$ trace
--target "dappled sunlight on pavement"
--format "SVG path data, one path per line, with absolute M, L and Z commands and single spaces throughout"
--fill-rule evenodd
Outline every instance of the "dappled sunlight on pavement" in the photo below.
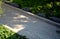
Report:
M 22 25 L 16 25 L 14 26 L 16 27 L 12 28 L 8 26 L 3 24 L 3 26 L 8 28 L 13 31 L 17 33 L 18 32 L 24 29 L 25 27 Z
M 2 25 L 3 23 L 5 27 L 7 27 L 16 32 L 19 34 L 26 35 L 28 38 L 33 39 L 60 39 L 59 35 L 60 37 L 60 35 L 56 33 L 56 31 L 58 28 L 53 25 L 47 23 L 41 20 L 27 14 L 22 11 L 17 10 L 14 8 L 9 7 L 6 5 L 3 6 L 4 11 L 4 15 L 0 18 L 0 22 Z

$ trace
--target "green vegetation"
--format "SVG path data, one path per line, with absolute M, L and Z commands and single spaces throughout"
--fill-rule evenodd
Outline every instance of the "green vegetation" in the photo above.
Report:
M 60 1 L 58 0 L 13 0 L 13 2 L 18 4 L 21 5 L 19 6 L 23 8 L 26 7 L 30 7 L 30 8 L 32 12 L 32 13 L 37 14 L 39 12 L 44 13 L 48 19 L 51 15 L 52 16 L 59 17 L 60 18 L 59 14 L 60 16 L 60 8 L 59 10 L 60 6 Z
M 1 25 L 0 26 L 0 39 L 27 39 L 25 36 L 19 35 L 15 33 Z
M 60 6 L 60 0 L 11 0 L 9 1 L 17 4 L 21 7 L 19 8 L 29 7 L 30 8 L 32 13 L 36 14 L 41 13 L 45 14 L 46 19 L 47 18 L 51 17 L 51 16 L 60 18 L 60 8 L 59 10 Z

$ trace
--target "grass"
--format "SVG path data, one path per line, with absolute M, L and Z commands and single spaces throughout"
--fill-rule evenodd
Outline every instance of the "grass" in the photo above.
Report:
M 0 39 L 27 39 L 26 36 L 19 35 L 12 31 L 8 29 L 1 25 L 0 26 Z

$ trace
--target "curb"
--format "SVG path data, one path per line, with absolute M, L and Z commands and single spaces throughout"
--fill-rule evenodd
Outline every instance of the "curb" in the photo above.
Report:
M 17 10 L 20 11 L 21 11 L 29 15 L 41 20 L 48 23 L 53 25 L 59 28 L 60 28 L 60 23 L 57 23 L 48 19 L 41 17 L 38 16 L 29 12 L 27 12 L 23 10 L 12 6 L 7 4 L 3 4 L 5 5 L 12 8 Z

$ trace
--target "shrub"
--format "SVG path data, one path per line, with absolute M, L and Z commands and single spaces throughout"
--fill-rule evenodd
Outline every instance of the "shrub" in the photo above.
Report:
M 60 6 L 60 1 L 58 0 L 13 0 L 13 2 L 19 4 L 22 8 L 25 7 L 30 7 L 32 12 L 33 13 L 37 14 L 37 12 L 41 12 L 46 14 L 48 18 L 52 15 L 51 14 L 54 16 L 59 17 L 60 18 L 59 14 L 60 16 L 60 10 L 59 12 L 60 8 L 59 10 Z M 53 11 L 56 10 L 56 12 Z

